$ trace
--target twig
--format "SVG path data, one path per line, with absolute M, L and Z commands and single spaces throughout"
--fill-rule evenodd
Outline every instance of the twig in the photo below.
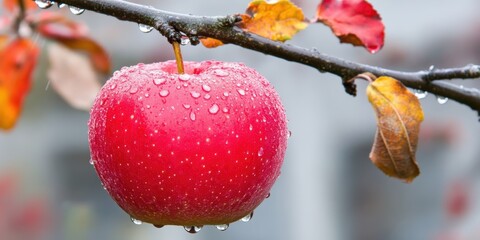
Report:
M 317 52 L 317 51 L 279 42 L 273 41 L 245 31 L 235 26 L 239 19 L 237 15 L 214 17 L 189 15 L 169 12 L 142 5 L 120 0 L 59 0 L 58 2 L 116 17 L 121 20 L 129 21 L 153 26 L 171 41 L 179 41 L 182 35 L 190 37 L 211 37 L 227 43 L 234 44 L 242 47 L 313 67 L 322 72 L 328 72 L 339 76 L 344 80 L 350 79 L 363 72 L 369 72 L 377 76 L 390 76 L 399 80 L 408 87 L 430 92 L 438 96 L 443 96 L 469 106 L 480 114 L 480 91 L 472 88 L 467 88 L 439 80 L 462 79 L 472 79 L 480 77 L 480 65 L 469 65 L 459 68 L 437 69 L 413 72 L 402 72 L 358 63 L 338 58 Z M 343 83 L 350 94 L 355 95 L 354 85 Z

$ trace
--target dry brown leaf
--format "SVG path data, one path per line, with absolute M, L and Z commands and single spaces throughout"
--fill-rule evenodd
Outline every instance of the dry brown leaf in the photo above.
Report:
M 371 161 L 387 175 L 401 179 L 407 182 L 411 182 L 420 172 L 415 157 L 417 146 L 420 125 L 423 120 L 423 112 L 419 101 L 416 96 L 412 93 L 401 83 L 395 79 L 383 76 L 370 83 L 367 89 L 367 96 L 375 111 L 377 118 L 377 131 L 374 143 L 370 155 Z
M 101 86 L 98 80 L 98 77 L 90 61 L 87 57 L 58 44 L 51 44 L 49 47 L 48 54 L 50 63 L 50 67 L 48 70 L 48 77 L 52 86 L 59 95 L 69 104 L 73 107 L 82 110 L 89 110 Z

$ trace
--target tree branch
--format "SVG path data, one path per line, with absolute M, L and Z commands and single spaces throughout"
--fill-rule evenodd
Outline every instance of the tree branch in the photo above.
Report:
M 430 92 L 438 96 L 443 96 L 469 106 L 480 114 L 480 90 L 472 88 L 467 88 L 439 80 L 480 78 L 480 65 L 469 65 L 459 68 L 435 69 L 413 72 L 403 72 L 357 63 L 320 53 L 313 49 L 308 49 L 267 39 L 245 31 L 235 26 L 238 19 L 236 15 L 212 17 L 181 14 L 159 10 L 151 7 L 119 0 L 59 0 L 58 2 L 112 16 L 122 20 L 153 26 L 170 41 L 178 41 L 184 35 L 198 40 L 197 36 L 215 38 L 227 43 L 234 44 L 242 47 L 313 67 L 322 72 L 328 72 L 341 77 L 348 93 L 355 95 L 355 86 L 344 82 L 361 73 L 369 72 L 377 76 L 390 76 L 397 79 L 408 87 Z

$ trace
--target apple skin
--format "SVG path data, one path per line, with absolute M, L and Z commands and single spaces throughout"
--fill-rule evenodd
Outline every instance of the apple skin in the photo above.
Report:
M 265 78 L 254 70 L 239 63 L 226 63 L 217 61 L 185 62 L 185 74 L 178 75 L 175 60 L 160 63 L 144 64 L 122 68 L 103 86 L 93 105 L 89 122 L 89 138 L 92 161 L 104 187 L 119 206 L 133 218 L 159 226 L 166 225 L 196 226 L 226 224 L 233 222 L 251 213 L 267 196 L 279 174 L 286 150 L 288 134 L 286 115 L 277 93 Z

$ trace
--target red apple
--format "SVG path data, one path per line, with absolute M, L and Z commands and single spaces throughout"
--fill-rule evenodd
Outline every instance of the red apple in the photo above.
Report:
M 166 225 L 200 226 L 229 224 L 249 214 L 266 198 L 280 171 L 286 149 L 288 133 L 285 111 L 276 92 L 266 79 L 254 70 L 239 63 L 226 63 L 217 61 L 185 62 L 185 74 L 178 75 L 175 61 L 168 61 L 163 63 L 145 64 L 122 68 L 104 85 L 93 105 L 89 122 L 89 138 L 92 161 L 104 187 L 121 208 L 133 218 L 159 226 Z

